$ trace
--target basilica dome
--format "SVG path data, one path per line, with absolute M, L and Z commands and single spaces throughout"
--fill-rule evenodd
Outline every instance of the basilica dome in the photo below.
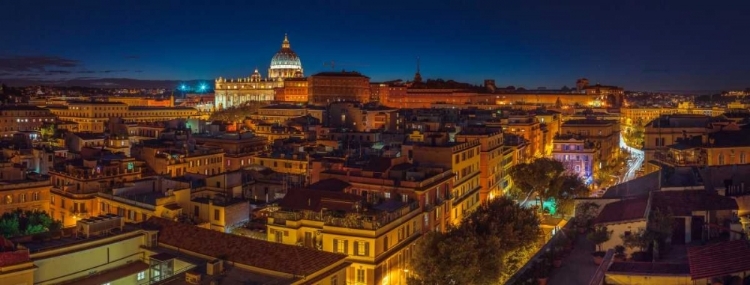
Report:
M 302 69 L 301 60 L 297 55 L 290 47 L 288 37 L 285 35 L 281 48 L 272 58 L 269 70 L 269 77 L 273 79 L 295 77 L 296 73 L 301 75 Z

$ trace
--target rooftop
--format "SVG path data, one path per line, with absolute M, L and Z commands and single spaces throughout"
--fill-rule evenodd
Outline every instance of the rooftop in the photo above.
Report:
M 730 197 L 722 196 L 713 191 L 699 190 L 688 190 L 684 191 L 659 191 L 653 192 L 653 207 L 662 211 L 666 211 L 671 210 L 675 216 L 692 216 L 693 211 L 735 210 L 739 209 L 736 200 Z
M 301 276 L 308 276 L 346 259 L 347 255 L 325 252 L 303 247 L 265 241 L 229 234 L 179 223 L 156 217 L 150 217 L 143 226 L 159 230 L 158 239 L 159 243 L 168 245 L 200 254 L 215 257 L 221 256 L 228 261 L 242 264 L 267 270 Z
M 748 271 L 750 271 L 750 247 L 746 240 L 736 240 L 725 242 L 702 246 L 694 246 L 688 248 L 688 254 L 690 273 L 693 280 L 707 278 L 716 277 Z
M 576 119 L 572 120 L 564 121 L 563 125 L 612 125 L 617 124 L 617 121 L 613 120 L 608 120 L 588 119 Z
M 685 263 L 669 263 L 647 262 L 613 262 L 606 271 L 609 273 L 626 273 L 629 275 L 690 275 L 690 266 Z
M 597 217 L 594 222 L 597 224 L 604 224 L 624 222 L 640 220 L 646 220 L 646 214 L 648 206 L 648 197 L 638 197 L 640 198 L 626 199 L 606 204 Z

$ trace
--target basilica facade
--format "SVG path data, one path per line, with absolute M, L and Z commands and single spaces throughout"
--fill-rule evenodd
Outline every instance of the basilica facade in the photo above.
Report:
M 218 110 L 238 106 L 250 101 L 270 101 L 274 100 L 275 89 L 284 87 L 284 79 L 295 78 L 300 78 L 304 77 L 301 61 L 297 54 L 292 50 L 287 36 L 285 35 L 281 48 L 273 57 L 268 72 L 268 77 L 263 77 L 256 67 L 253 74 L 248 77 L 242 78 L 229 79 L 220 77 L 215 80 L 215 105 Z

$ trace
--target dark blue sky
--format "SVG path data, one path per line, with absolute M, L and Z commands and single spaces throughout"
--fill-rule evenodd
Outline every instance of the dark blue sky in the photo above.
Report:
M 360 70 L 374 81 L 413 77 L 416 56 L 422 58 L 422 77 L 452 79 L 475 83 L 491 77 L 500 85 L 558 88 L 564 85 L 572 86 L 578 77 L 588 77 L 592 83 L 619 85 L 631 90 L 718 90 L 750 87 L 750 1 L 579 1 L 575 4 L 559 3 L 568 1 L 192 1 L 151 0 L 147 1 L 53 1 L 9 0 L 0 2 L 0 81 L 15 78 L 50 79 L 69 79 L 79 77 L 110 77 L 144 79 L 208 79 L 218 77 L 248 76 L 257 65 L 264 74 L 286 31 L 308 75 L 324 70 L 323 62 L 334 60 L 343 68 Z

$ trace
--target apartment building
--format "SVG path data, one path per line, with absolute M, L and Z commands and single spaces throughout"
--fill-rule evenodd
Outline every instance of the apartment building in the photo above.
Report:
M 402 147 L 402 151 L 406 156 L 409 162 L 425 167 L 438 167 L 449 169 L 454 172 L 451 194 L 455 198 L 452 202 L 452 211 L 450 218 L 451 223 L 456 224 L 460 223 L 464 217 L 479 206 L 482 202 L 480 194 L 482 188 L 480 180 L 481 142 L 477 140 L 465 142 L 449 142 L 447 133 L 435 133 L 428 136 L 424 142 L 405 143 Z
M 52 184 L 50 200 L 50 216 L 57 220 L 62 221 L 64 226 L 73 226 L 77 220 L 91 216 L 92 212 L 95 208 L 95 195 L 100 192 L 108 192 L 116 185 L 140 179 L 143 172 L 143 162 L 120 155 L 109 154 L 96 159 L 76 159 L 67 161 L 63 164 L 59 164 L 49 171 L 50 179 Z
M 561 162 L 569 173 L 576 174 L 587 184 L 593 183 L 594 174 L 598 168 L 598 158 L 600 157 L 599 150 L 596 144 L 583 138 L 582 136 L 574 134 L 567 134 L 565 135 L 558 135 L 553 142 L 553 148 L 552 155 L 554 159 Z
M 571 120 L 566 121 L 562 124 L 561 135 L 576 135 L 586 140 L 593 142 L 599 149 L 598 153 L 600 156 L 596 158 L 599 162 L 607 163 L 619 156 L 620 150 L 620 129 L 618 121 L 610 120 L 599 120 L 588 118 L 587 119 Z
M 504 151 L 503 144 L 503 134 L 500 128 L 476 127 L 463 128 L 455 137 L 455 141 L 461 143 L 475 141 L 479 141 L 480 145 L 480 169 L 479 167 L 481 188 L 480 195 L 480 201 L 485 201 L 504 194 L 502 187 L 503 178 L 506 170 L 503 164 Z

